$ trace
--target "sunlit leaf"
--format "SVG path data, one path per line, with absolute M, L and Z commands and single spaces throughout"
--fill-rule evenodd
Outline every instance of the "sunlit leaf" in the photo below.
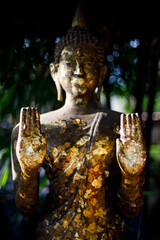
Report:
M 0 171 L 0 188 L 5 186 L 8 179 L 8 178 L 10 171 L 10 161 L 11 160 L 7 159 L 6 160 L 2 167 Z

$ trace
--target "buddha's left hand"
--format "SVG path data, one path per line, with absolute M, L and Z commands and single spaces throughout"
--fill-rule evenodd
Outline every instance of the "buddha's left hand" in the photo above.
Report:
M 120 168 L 123 175 L 138 175 L 142 172 L 146 162 L 146 154 L 145 143 L 144 143 L 142 131 L 140 119 L 138 114 L 134 114 L 126 114 L 128 115 L 121 114 L 120 139 L 117 139 L 116 146 L 116 150 L 117 160 Z

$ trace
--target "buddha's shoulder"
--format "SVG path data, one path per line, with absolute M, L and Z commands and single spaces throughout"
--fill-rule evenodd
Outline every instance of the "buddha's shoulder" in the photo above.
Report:
M 99 130 L 100 134 L 105 135 L 107 134 L 108 136 L 117 137 L 117 134 L 119 134 L 120 122 L 120 117 L 121 113 L 119 112 L 114 111 L 106 108 L 103 109 L 102 108 L 100 112 L 101 118 L 99 126 Z
M 78 118 L 85 119 L 91 119 L 98 115 L 102 117 L 102 118 L 108 122 L 114 122 L 119 123 L 119 121 L 121 113 L 119 112 L 114 111 L 107 108 L 99 108 L 95 112 L 88 114 L 82 115 L 76 114 L 78 115 L 70 115 L 66 114 L 59 109 L 54 111 L 49 112 L 41 114 L 40 118 L 41 124 L 50 124 L 54 122 L 61 121 L 66 121 L 69 119 L 74 119 Z
M 61 111 L 58 110 L 46 113 L 41 115 L 41 124 L 42 132 L 50 131 L 50 130 L 59 132 L 61 128 L 69 128 L 74 126 L 75 131 L 76 130 L 76 126 L 82 126 L 82 127 L 86 125 L 91 126 L 91 125 L 98 128 L 100 132 L 104 133 L 110 131 L 112 131 L 119 128 L 120 118 L 121 113 L 110 110 L 106 108 L 101 108 L 94 112 L 94 113 L 82 115 L 67 116 L 67 114 L 61 114 Z
M 40 120 L 41 124 L 47 125 L 48 124 L 52 124 L 50 123 L 55 122 L 63 118 L 63 117 L 60 111 L 58 110 L 60 109 L 48 112 L 41 114 L 40 115 Z
M 107 108 L 103 108 L 98 111 L 102 113 L 104 117 L 103 116 L 103 120 L 108 122 L 113 123 L 119 124 L 120 120 L 120 117 L 121 113 L 116 111 L 111 110 Z

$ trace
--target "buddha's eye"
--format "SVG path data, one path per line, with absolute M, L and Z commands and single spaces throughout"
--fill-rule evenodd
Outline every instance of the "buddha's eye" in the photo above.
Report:
M 70 66 L 74 65 L 73 64 L 73 62 L 69 61 L 64 61 L 64 64 L 69 67 Z
M 73 63 L 70 62 L 65 62 L 66 65 L 69 66 Z
M 85 65 L 89 67 L 92 67 L 96 64 L 93 62 L 85 62 Z

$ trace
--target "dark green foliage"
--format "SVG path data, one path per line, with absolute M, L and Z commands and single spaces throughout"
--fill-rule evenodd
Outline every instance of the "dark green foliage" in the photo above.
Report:
M 100 36 L 101 29 L 104 25 L 108 28 L 110 33 L 104 41 L 108 41 L 108 47 L 106 51 L 106 63 L 108 67 L 107 77 L 104 83 L 103 92 L 103 96 L 107 101 L 107 105 L 110 106 L 110 102 L 113 96 L 121 97 L 123 108 L 125 112 L 148 112 L 148 118 L 143 123 L 145 129 L 147 146 L 150 154 L 146 188 L 147 190 L 145 196 L 153 203 L 155 198 L 158 205 L 153 205 L 148 212 L 149 204 L 147 206 L 148 222 L 151 223 L 149 240 L 153 234 L 153 229 L 159 233 L 159 217 L 160 209 L 158 212 L 160 182 L 159 181 L 159 163 L 160 159 L 159 152 L 159 145 L 151 145 L 152 115 L 153 111 L 160 112 L 160 63 L 159 24 L 159 7 L 154 3 L 145 3 L 146 8 L 140 9 L 137 1 L 125 3 L 114 1 L 107 2 L 107 7 L 104 6 L 105 1 L 94 1 L 86 0 L 84 5 L 84 9 L 87 17 L 88 26 Z M 54 59 L 53 55 L 56 37 L 63 36 L 70 27 L 77 3 L 74 0 L 70 5 L 65 1 L 62 9 L 62 2 L 54 1 L 48 5 L 44 4 L 33 10 L 31 5 L 26 4 L 27 14 L 18 7 L 16 11 L 6 8 L 3 14 L 0 15 L 1 23 L 0 28 L 1 32 L 0 45 L 0 182 L 1 196 L 0 200 L 5 198 L 5 188 L 7 181 L 11 175 L 10 148 L 10 142 L 12 129 L 19 121 L 19 115 L 21 107 L 28 106 L 36 106 L 41 113 L 59 108 L 63 103 L 57 102 L 55 86 L 50 75 L 48 66 Z M 14 215 L 8 217 L 11 221 L 20 223 L 22 218 L 15 209 Z M 42 175 L 40 182 L 40 192 L 47 184 L 47 179 Z M 130 225 L 126 223 L 126 228 L 132 232 Z M 154 221 L 156 212 L 156 221 Z M 151 182 L 149 186 L 147 182 Z
M 0 111 L 0 155 L 0 185 L 2 188 L 5 184 L 10 171 L 10 142 L 11 132 L 13 128 L 19 120 L 19 115 L 21 107 L 26 106 L 35 106 L 39 108 L 40 112 L 43 112 L 60 107 L 62 103 L 57 102 L 56 96 L 56 92 L 54 84 L 50 76 L 49 71 L 49 62 L 53 61 L 53 57 L 54 41 L 41 39 L 32 39 L 24 38 L 23 41 L 17 42 L 8 42 L 0 45 Z

